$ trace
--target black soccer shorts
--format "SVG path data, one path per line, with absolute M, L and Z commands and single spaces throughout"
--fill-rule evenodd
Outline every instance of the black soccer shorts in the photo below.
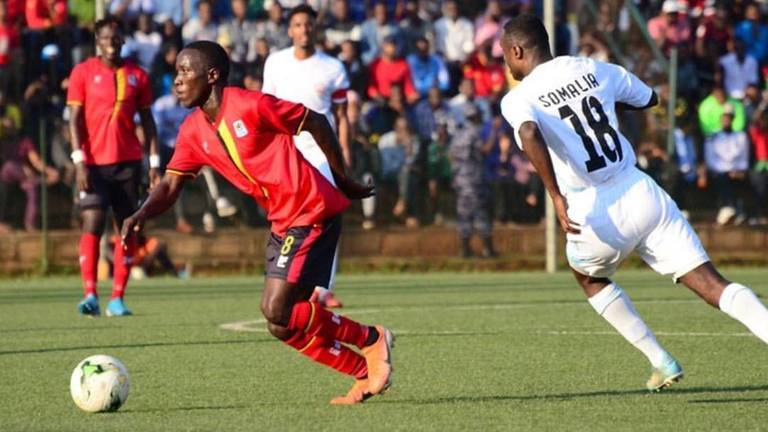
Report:
M 328 286 L 332 276 L 334 259 L 341 232 L 341 214 L 314 225 L 289 228 L 283 238 L 271 233 L 266 252 L 266 278 L 277 278 L 302 287 Z

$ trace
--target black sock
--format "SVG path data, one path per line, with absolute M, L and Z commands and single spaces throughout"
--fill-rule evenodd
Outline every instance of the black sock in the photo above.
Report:
M 375 327 L 371 326 L 369 326 L 369 333 L 364 345 L 367 347 L 373 344 L 377 341 L 379 337 L 379 333 Z

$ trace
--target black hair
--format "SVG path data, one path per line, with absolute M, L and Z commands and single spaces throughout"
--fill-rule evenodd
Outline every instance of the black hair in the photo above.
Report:
M 546 29 L 542 21 L 536 16 L 529 14 L 521 14 L 509 20 L 504 26 L 504 38 L 512 37 L 524 48 L 529 49 L 536 49 L 545 52 L 549 52 L 549 37 Z
M 230 65 L 230 60 L 225 50 L 217 43 L 205 40 L 199 40 L 186 45 L 184 49 L 194 50 L 200 53 L 205 69 L 214 68 L 218 70 L 220 75 L 217 84 L 224 84 L 228 81 Z
M 301 4 L 291 9 L 287 17 L 287 22 L 291 21 L 292 17 L 298 14 L 306 14 L 316 21 L 318 15 L 316 11 L 310 6 L 306 4 Z
M 109 27 L 113 27 L 117 29 L 122 33 L 123 31 L 123 25 L 122 21 L 118 18 L 113 16 L 108 16 L 104 18 L 99 20 L 95 24 L 94 33 L 97 35 L 102 28 Z

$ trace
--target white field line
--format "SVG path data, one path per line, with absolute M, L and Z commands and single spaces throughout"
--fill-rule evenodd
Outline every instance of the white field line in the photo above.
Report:
M 404 307 L 380 309 L 345 309 L 345 315 L 358 315 L 375 314 L 384 312 L 423 311 L 437 309 L 444 311 L 449 310 L 465 311 L 470 310 L 501 310 L 522 308 L 542 305 L 542 303 L 530 303 L 528 304 L 473 305 L 452 306 Z M 245 320 L 222 324 L 218 327 L 224 330 L 243 332 L 266 333 L 266 320 L 262 318 L 250 320 Z M 723 333 L 709 332 L 665 332 L 655 332 L 657 336 L 680 337 L 748 337 L 753 335 L 748 332 L 740 332 L 736 333 L 730 332 Z M 538 334 L 561 336 L 576 335 L 597 335 L 601 336 L 608 335 L 618 335 L 613 331 L 585 331 L 553 330 L 551 331 L 539 331 Z M 690 300 L 639 300 L 634 303 L 697 303 L 701 300 L 692 299 Z M 430 331 L 429 333 L 435 335 L 463 335 L 467 332 L 457 331 Z M 583 306 L 577 302 L 552 302 L 545 305 L 572 305 Z M 419 333 L 413 331 L 399 330 L 398 334 Z

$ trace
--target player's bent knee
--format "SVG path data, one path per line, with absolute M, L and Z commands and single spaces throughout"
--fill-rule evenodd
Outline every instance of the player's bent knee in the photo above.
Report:
M 283 326 L 278 325 L 268 322 L 267 324 L 267 328 L 270 334 L 271 334 L 276 338 L 280 340 L 286 340 L 290 338 L 295 332 Z
M 287 327 L 289 324 L 291 310 L 285 306 L 283 302 L 273 298 L 269 299 L 264 298 L 261 304 L 261 309 L 262 313 L 269 324 L 283 327 Z

